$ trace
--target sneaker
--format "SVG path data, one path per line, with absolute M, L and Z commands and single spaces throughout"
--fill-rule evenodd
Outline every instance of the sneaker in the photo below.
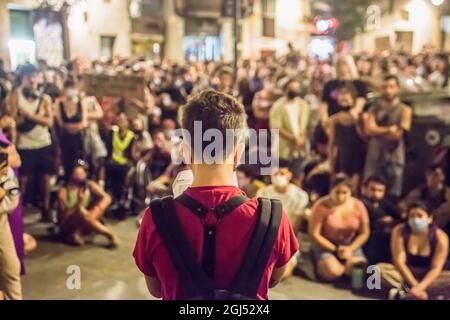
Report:
M 40 223 L 51 223 L 55 224 L 57 223 L 57 219 L 56 218 L 53 214 L 51 210 L 42 210 Z
M 389 289 L 388 300 L 399 300 L 403 299 L 406 295 L 406 293 L 404 290 L 395 288 Z

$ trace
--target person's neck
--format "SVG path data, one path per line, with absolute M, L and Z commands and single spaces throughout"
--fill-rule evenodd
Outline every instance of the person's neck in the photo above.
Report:
M 340 81 L 350 81 L 354 80 L 351 75 L 345 75 L 343 76 L 339 76 L 336 78 Z
M 386 98 L 384 99 L 386 103 L 386 107 L 389 107 L 387 108 L 397 105 L 399 102 L 399 97 L 397 97 L 399 96 L 395 97 L 391 99 L 386 99 Z
M 285 185 L 287 186 L 282 187 L 276 186 L 274 184 L 274 187 L 275 191 L 282 194 L 287 193 L 289 188 L 290 184 Z
M 126 134 L 128 130 L 126 129 L 119 129 L 119 135 L 122 137 L 124 137 Z
M 191 187 L 214 186 L 235 185 L 235 182 L 233 178 L 234 165 L 230 164 L 217 164 L 213 165 L 199 164 L 193 164 L 191 166 L 193 173 L 194 179 Z

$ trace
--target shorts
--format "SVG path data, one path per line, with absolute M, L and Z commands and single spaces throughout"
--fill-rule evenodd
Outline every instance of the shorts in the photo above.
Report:
M 334 257 L 340 260 L 335 253 L 322 248 L 317 243 L 313 242 L 312 241 L 311 247 L 311 251 L 312 257 L 316 263 L 322 260 L 332 257 Z M 359 248 L 354 251 L 353 252 L 353 257 L 363 257 L 365 260 L 366 258 L 363 252 L 362 248 Z
M 18 152 L 21 158 L 22 164 L 19 170 L 20 176 L 32 176 L 38 173 L 53 175 L 56 173 L 55 166 L 55 157 L 52 150 L 51 146 L 38 149 L 19 149 Z

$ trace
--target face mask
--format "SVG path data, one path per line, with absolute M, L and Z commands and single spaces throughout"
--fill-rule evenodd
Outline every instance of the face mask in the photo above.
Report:
M 74 89 L 69 89 L 67 92 L 67 98 L 73 102 L 74 103 L 78 103 L 79 99 L 79 94 L 78 90 Z
M 73 178 L 73 184 L 79 187 L 84 187 L 86 185 L 86 181 L 85 179 Z
M 408 220 L 408 224 L 411 228 L 414 234 L 415 233 L 424 233 L 427 231 L 429 223 L 428 223 L 427 219 L 421 218 L 409 218 Z
M 172 185 L 173 194 L 175 198 L 182 194 L 188 187 L 192 185 L 194 179 L 193 174 L 191 170 L 183 170 L 178 173 Z
M 33 100 L 37 98 L 37 95 L 31 87 L 24 87 L 22 90 L 22 92 L 23 96 L 27 99 L 33 99 Z
M 142 139 L 143 135 L 144 130 L 142 129 L 135 129 L 134 132 L 140 139 L 141 137 Z
M 171 130 L 166 130 L 165 129 L 164 134 L 166 138 L 166 139 L 171 140 L 172 138 L 172 136 L 173 138 L 175 134 L 175 130 L 169 129 Z
M 282 175 L 277 175 L 271 177 L 272 184 L 276 187 L 281 188 L 285 188 L 289 183 L 289 181 L 286 176 Z
M 179 88 L 183 85 L 183 81 L 179 79 L 175 81 L 175 86 Z
M 292 100 L 299 96 L 299 93 L 296 91 L 290 90 L 287 92 L 287 96 L 289 100 Z
M 172 101 L 170 97 L 165 97 L 167 98 L 164 98 L 162 102 L 164 106 L 168 107 L 169 106 L 171 105 Z

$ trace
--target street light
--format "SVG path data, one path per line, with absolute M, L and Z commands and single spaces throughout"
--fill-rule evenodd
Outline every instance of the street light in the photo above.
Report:
M 443 4 L 444 2 L 444 0 L 431 0 L 432 4 L 435 6 L 439 6 Z

